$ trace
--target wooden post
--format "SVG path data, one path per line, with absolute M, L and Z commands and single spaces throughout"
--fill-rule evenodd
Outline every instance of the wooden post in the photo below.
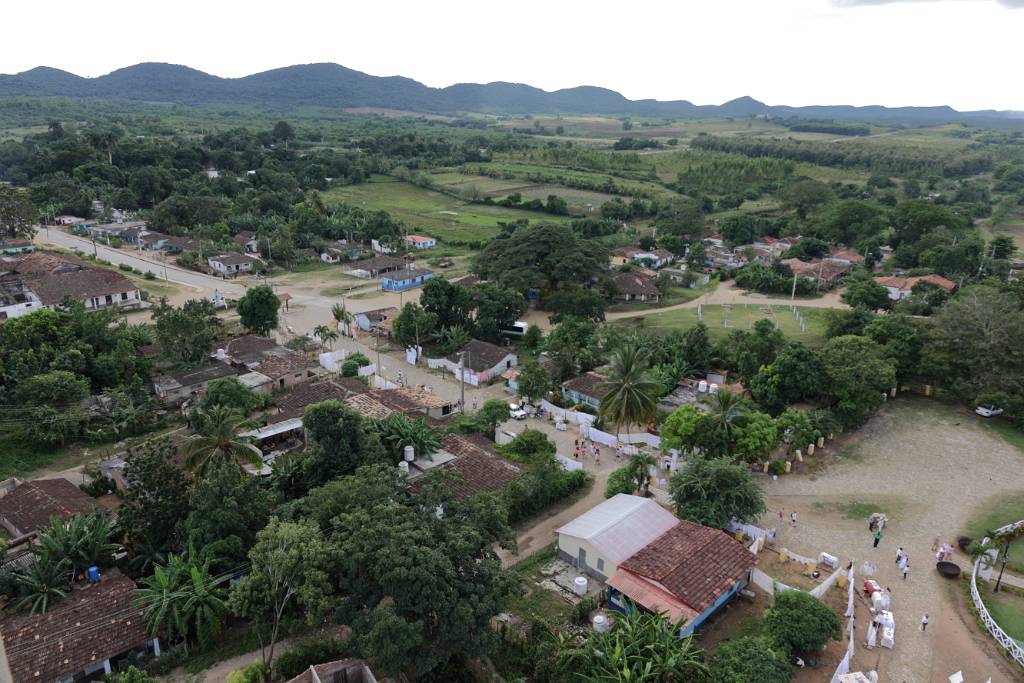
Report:
M 819 448 L 823 448 L 824 446 L 825 439 L 823 436 L 819 436 L 817 440 L 817 447 Z
M 815 447 L 814 443 L 812 443 L 808 445 L 807 450 L 808 456 L 813 456 Z

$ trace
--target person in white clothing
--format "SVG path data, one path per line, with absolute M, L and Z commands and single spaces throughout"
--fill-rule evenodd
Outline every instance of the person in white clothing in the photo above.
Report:
M 921 629 L 923 632 L 926 631 L 926 628 L 929 622 L 929 618 L 927 613 L 925 613 L 922 618 L 921 623 Z
M 876 646 L 877 638 L 877 628 L 874 622 L 870 624 L 867 634 L 867 640 L 866 645 L 867 649 L 872 649 Z

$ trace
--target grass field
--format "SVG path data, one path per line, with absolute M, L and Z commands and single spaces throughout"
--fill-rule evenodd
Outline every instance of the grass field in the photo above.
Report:
M 736 329 L 748 330 L 758 320 L 769 318 L 759 305 L 733 304 L 730 310 L 718 304 L 702 306 L 702 317 L 712 339 L 716 341 Z M 812 346 L 820 346 L 825 342 L 826 309 L 797 307 L 805 321 L 805 330 L 801 332 L 799 324 L 787 307 L 774 306 L 772 316 L 778 323 L 779 328 L 787 338 L 799 341 Z M 697 307 L 672 310 L 651 315 L 619 320 L 617 324 L 641 328 L 657 334 L 667 334 L 675 330 L 685 331 L 698 324 Z
M 368 209 L 385 210 L 404 222 L 410 230 L 425 232 L 441 241 L 473 242 L 489 240 L 500 232 L 499 222 L 527 219 L 536 222 L 561 222 L 569 219 L 536 212 L 488 205 L 472 204 L 448 195 L 383 176 L 374 176 L 368 183 L 331 189 L 323 194 L 326 201 L 343 201 Z
M 982 591 L 983 599 L 985 604 L 993 618 L 1008 635 L 1020 642 L 1024 642 L 1024 597 L 1014 592 L 1002 591 L 996 595 L 988 591 Z
M 1024 519 L 1024 489 L 1020 493 L 986 500 L 980 508 L 977 516 L 972 519 L 965 530 L 965 534 L 976 539 L 981 539 L 990 531 L 1005 525 Z M 1024 574 L 1024 539 L 1019 539 L 1011 544 L 1007 567 Z
M 521 185 L 540 183 L 561 184 L 570 179 L 585 181 L 590 186 L 600 186 L 610 179 L 625 194 L 645 194 L 654 197 L 679 197 L 676 193 L 656 182 L 626 178 L 609 173 L 571 169 L 563 167 L 521 162 L 513 159 L 492 161 L 486 164 L 474 164 L 466 166 L 470 170 L 477 168 L 484 168 L 512 179 L 519 179 Z

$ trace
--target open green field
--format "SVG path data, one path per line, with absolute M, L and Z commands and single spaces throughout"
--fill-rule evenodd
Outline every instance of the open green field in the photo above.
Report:
M 1019 642 L 1024 642 L 1024 597 L 1014 592 L 1005 591 L 995 594 L 987 590 L 982 592 L 984 602 L 991 616 L 1008 635 Z
M 508 192 L 523 185 L 521 181 L 514 179 L 491 178 L 487 176 L 470 174 L 455 170 L 432 173 L 429 178 L 446 190 L 451 192 L 476 191 L 483 194 Z
M 536 222 L 561 222 L 569 219 L 536 212 L 489 205 L 472 204 L 448 195 L 384 176 L 375 176 L 367 183 L 331 189 L 324 193 L 325 202 L 342 201 L 368 209 L 385 210 L 404 222 L 410 230 L 424 232 L 442 241 L 475 242 L 488 240 L 501 232 L 498 223 L 526 219 Z
M 600 187 L 607 183 L 613 183 L 621 193 L 628 195 L 645 195 L 653 197 L 677 197 L 677 194 L 659 183 L 622 177 L 613 173 L 606 173 L 573 169 L 551 165 L 544 165 L 533 163 L 525 163 L 513 160 L 501 160 L 482 164 L 469 164 L 466 169 L 471 172 L 475 169 L 486 169 L 491 175 L 497 175 L 506 180 L 519 179 L 521 185 L 536 183 L 563 184 L 572 184 L 576 181 L 587 183 L 587 187 Z
M 749 330 L 757 320 L 769 318 L 776 320 L 780 329 L 787 338 L 799 341 L 811 346 L 820 346 L 825 342 L 826 309 L 803 307 L 797 307 L 805 321 L 805 330 L 801 332 L 799 324 L 786 306 L 772 306 L 772 317 L 763 310 L 769 308 L 751 304 L 733 304 L 730 309 L 728 305 L 708 304 L 701 307 L 703 322 L 708 328 L 709 336 L 714 340 L 721 339 L 736 329 Z M 658 334 L 667 334 L 676 330 L 685 331 L 698 324 L 697 307 L 672 310 L 650 315 L 617 320 L 616 324 L 639 328 Z

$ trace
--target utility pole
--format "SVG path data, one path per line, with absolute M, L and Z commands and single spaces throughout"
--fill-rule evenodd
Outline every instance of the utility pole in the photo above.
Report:
M 376 373 L 379 377 L 383 378 L 382 372 L 382 368 L 380 358 L 380 330 L 379 325 L 376 329 L 376 347 L 375 345 L 377 365 L 376 368 Z
M 1001 582 L 1006 565 L 1008 561 L 1008 553 L 1010 545 L 1010 539 L 1007 538 L 1004 545 L 1001 562 L 1002 562 L 998 578 L 992 593 L 998 593 L 1000 588 Z
M 796 273 L 794 273 L 793 281 L 792 285 L 791 294 L 791 300 L 792 302 L 795 298 L 795 291 L 797 283 L 797 277 L 798 277 Z
M 460 413 L 465 415 L 465 379 L 464 375 L 465 367 L 465 359 L 466 351 L 460 352 L 459 373 L 461 397 L 460 400 Z

